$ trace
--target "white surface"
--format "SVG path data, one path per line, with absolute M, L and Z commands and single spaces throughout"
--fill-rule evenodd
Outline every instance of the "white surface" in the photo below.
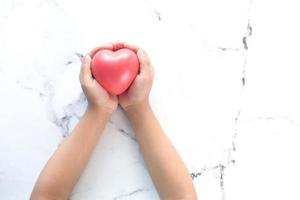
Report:
M 300 175 L 299 169 L 300 97 L 298 93 L 300 83 L 299 56 L 300 34 L 299 21 L 300 15 L 298 1 L 221 0 L 199 1 L 195 0 L 167 1 L 118 0 L 106 1 L 89 0 L 85 1 L 57 0 L 1 0 L 0 5 L 0 180 L 0 200 L 28 199 L 34 183 L 44 164 L 62 140 L 75 125 L 85 109 L 86 103 L 78 81 L 79 60 L 75 53 L 84 54 L 96 45 L 118 40 L 123 40 L 138 44 L 149 52 L 155 68 L 155 80 L 151 95 L 151 103 L 163 127 L 185 161 L 190 172 L 193 176 L 199 199 L 205 200 L 276 199 L 299 199 L 298 182 Z M 144 164 L 132 131 L 125 116 L 119 108 L 113 115 L 86 169 L 71 195 L 71 200 L 116 199 L 159 199 Z

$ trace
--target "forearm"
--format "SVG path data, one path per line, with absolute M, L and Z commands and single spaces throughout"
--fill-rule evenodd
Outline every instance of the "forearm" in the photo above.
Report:
M 192 181 L 192 180 L 183 162 L 168 138 L 167 137 L 161 127 L 148 103 L 146 103 L 138 108 L 128 109 L 127 112 L 128 117 L 136 133 L 136 136 L 142 153 L 153 181 L 162 199 L 196 199 L 196 195 Z
M 108 120 L 109 116 L 105 111 L 99 111 L 88 110 L 81 119 L 70 135 L 63 142 L 45 166 L 38 180 L 32 193 L 31 200 L 38 199 L 40 197 L 47 197 L 55 199 L 66 199 L 77 181 L 87 162 Z

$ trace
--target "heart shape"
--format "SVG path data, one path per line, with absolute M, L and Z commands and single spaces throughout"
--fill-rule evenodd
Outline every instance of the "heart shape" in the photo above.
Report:
M 91 66 L 92 73 L 97 82 L 109 92 L 114 95 L 118 95 L 124 92 L 131 84 L 135 78 L 138 73 L 139 67 L 139 61 L 136 54 L 132 51 L 128 49 L 124 48 L 116 51 L 113 51 L 105 49 L 99 51 L 93 56 Z

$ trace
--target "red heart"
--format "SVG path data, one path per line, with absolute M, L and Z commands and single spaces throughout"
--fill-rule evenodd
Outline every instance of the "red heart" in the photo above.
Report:
M 106 50 L 101 50 L 97 52 L 94 56 L 92 60 L 91 67 L 92 73 L 97 82 L 109 92 L 114 95 L 118 95 L 124 92 L 130 85 L 134 80 L 138 72 L 139 68 L 139 61 L 135 53 L 128 49 L 123 48 L 116 51 Z

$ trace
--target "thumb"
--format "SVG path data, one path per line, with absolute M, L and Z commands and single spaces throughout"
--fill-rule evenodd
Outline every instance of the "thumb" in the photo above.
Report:
M 140 64 L 140 73 L 142 76 L 146 75 L 150 75 L 151 77 L 152 73 L 153 69 L 152 70 L 152 65 L 149 58 L 147 54 L 143 49 L 139 49 L 137 52 L 137 54 Z
M 81 66 L 80 76 L 80 80 L 83 82 L 86 81 L 92 77 L 91 70 L 91 57 L 88 55 L 87 54 L 84 58 L 83 62 Z

